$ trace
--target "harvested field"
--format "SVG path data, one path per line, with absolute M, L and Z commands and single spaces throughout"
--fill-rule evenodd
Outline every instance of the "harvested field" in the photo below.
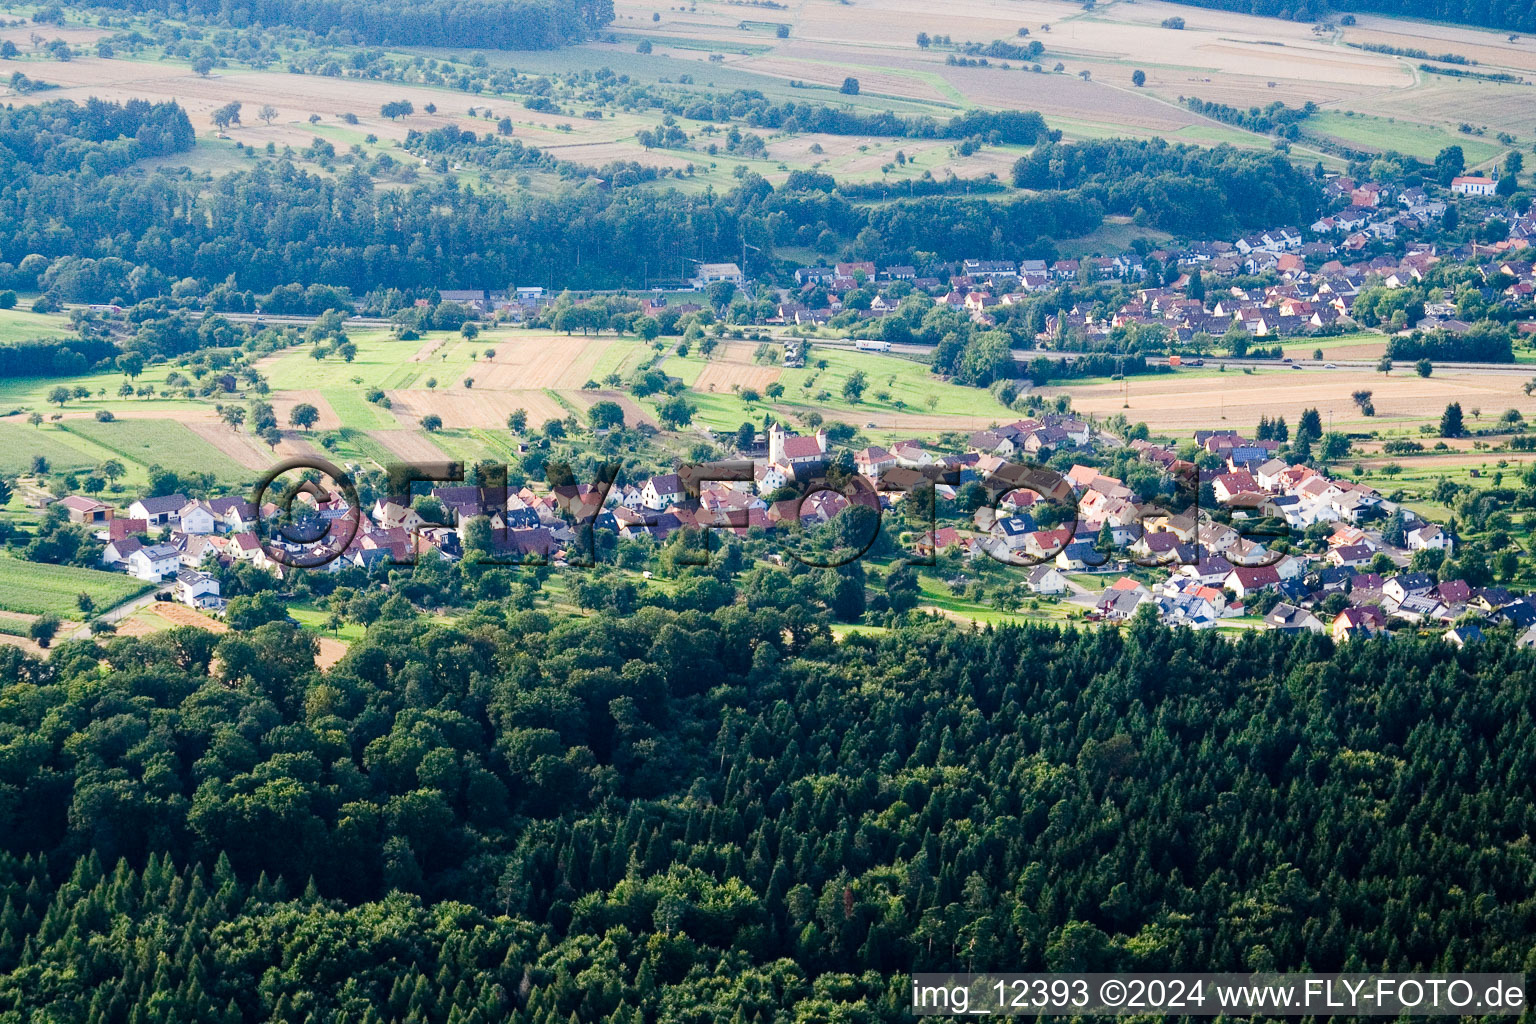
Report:
M 204 629 L 217 633 L 228 632 L 228 626 L 222 622 L 183 604 L 156 601 L 150 604 L 145 609 L 177 626 L 190 626 Z
M 530 424 L 536 425 L 552 418 L 564 419 L 569 411 L 543 390 L 491 390 L 478 387 L 470 390 L 454 389 L 396 391 L 389 393 L 394 411 L 403 423 L 414 426 L 427 414 L 437 414 L 445 427 L 504 429 L 509 414 L 520 407 L 526 411 Z
M 1435 55 L 1454 53 L 1476 61 L 1480 64 L 1536 72 L 1536 50 L 1524 38 L 1509 43 L 1506 35 L 1473 28 L 1426 22 L 1414 22 L 1370 16 L 1357 16 L 1357 25 L 1344 29 L 1343 38 L 1349 42 L 1385 45 L 1401 49 L 1420 49 Z
M 400 458 L 404 462 L 430 463 L 447 461 L 447 455 L 429 440 L 422 431 L 401 429 L 369 431 L 369 436 Z
M 559 158 L 593 166 L 600 166 L 616 160 L 634 161 L 643 165 L 660 168 L 666 167 L 681 170 L 704 159 L 700 153 L 675 153 L 664 150 L 647 150 L 635 141 L 614 140 L 610 141 L 571 141 L 543 144 L 540 148 Z
M 233 461 L 249 469 L 262 470 L 276 461 L 273 450 L 251 433 L 233 430 L 221 422 L 187 422 L 187 427 Z
M 481 363 L 473 373 L 477 389 L 521 391 L 549 388 L 564 390 L 577 390 L 590 379 L 600 356 L 609 345 L 620 343 L 612 339 L 596 339 L 557 335 L 496 339 L 493 343 L 497 355 L 488 363 Z
M 575 403 L 581 406 L 584 412 L 599 401 L 614 401 L 624 410 L 626 426 L 635 426 L 643 423 L 656 426 L 654 419 L 627 393 L 610 390 L 579 391 L 569 396 Z M 536 425 L 544 420 L 535 418 L 530 410 L 530 423 Z
M 317 430 L 332 430 L 340 428 L 343 423 L 322 392 L 307 388 L 306 390 L 288 390 L 277 393 L 270 397 L 269 401 L 273 408 L 280 426 L 286 428 L 290 426 L 289 416 L 296 405 L 306 403 L 314 405 L 320 415 L 313 428 Z
M 369 132 L 383 139 L 402 140 L 411 128 L 426 130 L 452 124 L 484 130 L 484 123 L 445 110 L 435 116 L 422 113 L 427 105 L 443 98 L 440 91 L 420 86 L 389 83 L 388 98 L 411 100 L 418 112 L 408 120 L 391 120 L 379 115 L 381 83 L 342 77 L 299 76 L 280 71 L 219 71 L 200 79 L 186 63 L 160 63 L 81 56 L 67 63 L 49 62 L 43 79 L 60 87 L 15 98 L 15 102 L 32 103 L 69 98 L 82 103 L 91 96 L 119 102 L 133 97 L 152 100 L 175 99 L 184 107 L 195 126 L 206 127 L 212 110 L 231 101 L 241 101 L 253 112 L 258 103 L 271 103 L 279 112 L 270 126 L 252 116 L 248 122 L 230 129 L 230 137 L 250 143 L 307 146 L 319 131 L 349 131 L 361 142 Z M 351 112 L 359 118 L 357 125 L 341 125 L 339 116 Z M 307 123 L 311 113 L 321 116 L 318 126 Z M 513 103 L 502 104 L 512 113 Z
M 438 351 L 448 341 L 446 337 L 427 340 L 416 353 L 411 356 L 410 362 L 424 362 Z
M 317 637 L 318 650 L 314 665 L 323 672 L 327 670 L 341 660 L 349 650 L 349 645 L 333 638 Z
M 1186 434 L 1199 427 L 1252 428 L 1260 415 L 1283 416 L 1294 425 L 1305 408 L 1318 408 L 1325 423 L 1342 430 L 1387 429 L 1437 421 L 1448 402 L 1460 402 L 1470 426 L 1477 408 L 1489 419 L 1513 407 L 1528 417 L 1536 410 L 1536 403 L 1520 390 L 1525 378 L 1520 374 L 1436 371 L 1432 378 L 1419 378 L 1410 371 L 1384 375 L 1363 369 L 1312 370 L 1300 371 L 1259 371 L 1252 375 L 1181 373 L 1129 379 L 1129 408 L 1123 408 L 1121 381 L 1041 389 L 1045 395 L 1069 394 L 1077 411 L 1105 416 L 1123 413 L 1133 422 L 1145 422 L 1154 433 Z M 1362 418 L 1350 395 L 1357 390 L 1372 391 L 1376 417 Z
M 693 390 L 701 392 L 728 392 L 745 388 L 754 388 L 761 394 L 768 384 L 775 382 L 781 377 L 782 369 L 777 365 L 764 365 L 753 362 L 754 345 L 746 344 L 729 344 L 704 366 L 693 386 Z
M 46 657 L 48 652 L 30 638 L 8 634 L 0 633 L 0 644 L 18 648 L 36 657 Z

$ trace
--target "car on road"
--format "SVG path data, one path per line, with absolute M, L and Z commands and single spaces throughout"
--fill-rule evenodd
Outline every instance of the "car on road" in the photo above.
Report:
M 1292 363 L 1292 357 L 1283 357 L 1282 362 L 1287 364 Z
M 1338 369 L 1337 364 L 1333 363 L 1327 363 L 1324 368 L 1327 369 Z
M 1302 370 L 1305 368 L 1299 364 L 1292 363 L 1291 368 L 1294 370 Z

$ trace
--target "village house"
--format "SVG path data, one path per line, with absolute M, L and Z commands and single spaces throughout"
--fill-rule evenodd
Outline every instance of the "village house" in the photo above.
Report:
M 885 448 L 878 446 L 868 446 L 854 455 L 854 464 L 856 472 L 876 483 L 884 471 L 894 467 L 899 463 L 897 457 Z
M 695 287 L 702 288 L 714 283 L 727 282 L 739 286 L 745 285 L 745 278 L 739 266 L 733 262 L 727 263 L 699 263 L 692 282 Z
M 175 521 L 181 509 L 187 505 L 188 499 L 179 493 L 165 496 L 144 498 L 138 499 L 129 505 L 128 512 L 130 518 L 143 520 L 151 527 L 165 526 Z
M 129 557 L 143 546 L 140 540 L 132 536 L 117 538 L 109 538 L 103 550 L 100 560 L 102 567 L 111 569 L 127 568 L 127 562 Z
M 176 576 L 176 594 L 177 600 L 194 608 L 213 608 L 222 606 L 219 581 L 212 576 L 194 569 L 187 568 L 179 570 Z
M 158 583 L 166 576 L 174 573 L 181 568 L 181 552 L 172 544 L 157 544 L 148 546 L 140 546 L 126 557 L 126 566 L 129 574 L 147 582 Z
M 1335 643 L 1342 643 L 1357 638 L 1373 636 L 1385 630 L 1385 620 L 1379 608 L 1367 605 L 1363 605 L 1342 609 L 1333 620 L 1330 627 L 1330 633 Z
M 178 511 L 177 516 L 180 531 L 186 534 L 204 535 L 215 533 L 216 520 L 211 508 L 207 502 L 194 500 L 189 502 Z
M 681 502 L 687 494 L 679 477 L 675 473 L 651 477 L 642 488 L 642 504 L 648 509 L 659 511 Z
M 1067 580 L 1064 574 L 1054 566 L 1048 565 L 1040 565 L 1033 568 L 1029 573 L 1027 578 L 1028 586 L 1033 593 L 1044 595 L 1058 595 L 1067 592 L 1068 588 Z
M 1233 568 L 1221 584 L 1240 599 L 1246 599 L 1268 587 L 1278 586 L 1281 582 L 1281 578 L 1273 566 L 1244 566 L 1240 565 Z
M 1325 630 L 1324 624 L 1310 611 L 1285 602 L 1279 602 L 1264 618 L 1265 625 L 1271 629 L 1284 632 L 1299 632 L 1304 631 L 1320 633 Z
M 1406 535 L 1407 548 L 1412 551 L 1427 550 L 1437 550 L 1449 553 L 1453 550 L 1454 542 L 1450 534 L 1437 524 L 1426 524 L 1409 531 Z

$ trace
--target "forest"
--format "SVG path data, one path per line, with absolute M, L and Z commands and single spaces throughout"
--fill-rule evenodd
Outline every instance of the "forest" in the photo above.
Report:
M 1409 9 L 1401 0 L 1264 0 L 1171 0 L 1186 5 L 1304 21 L 1315 21 L 1331 15 L 1357 11 L 1400 17 L 1407 15 L 1427 20 L 1522 32 L 1536 31 L 1536 3 L 1531 0 L 1415 0 Z
M 727 193 L 684 194 L 664 187 L 607 188 L 576 183 L 550 195 L 506 195 L 437 179 L 401 189 L 383 189 L 356 166 L 328 177 L 284 159 L 202 182 L 177 171 L 109 175 L 141 155 L 180 151 L 192 143 L 186 114 L 176 105 L 93 103 L 83 107 L 67 102 L 1 111 L 0 252 L 23 257 L 0 265 L 0 288 L 45 289 L 50 301 L 133 302 L 166 293 L 182 278 L 262 292 L 291 285 L 345 287 L 360 295 L 386 280 L 401 288 L 504 287 L 516 281 L 575 288 L 635 285 L 645 274 L 690 258 L 734 256 L 750 243 L 749 274 L 769 269 L 777 246 L 812 246 L 827 237 L 852 246 L 860 259 L 913 263 L 915 251 L 936 251 L 937 259 L 1054 257 L 1054 240 L 1089 234 L 1108 212 L 1135 213 L 1159 228 L 1200 236 L 1309 220 L 1319 198 L 1316 182 L 1282 157 L 1131 142 L 1044 144 L 1015 168 L 1016 184 L 1031 193 L 985 191 L 973 196 L 927 195 L 866 204 L 842 194 L 826 176 L 801 176 L 778 189 L 753 173 Z M 481 159 L 540 162 L 546 158 L 520 143 L 451 144 Z M 1026 121 L 991 124 L 990 131 L 1027 131 Z M 637 171 L 614 167 L 615 180 L 644 180 Z M 50 269 L 67 259 L 68 273 Z
M 139 13 L 153 12 L 172 17 L 185 13 L 240 27 L 251 25 L 284 25 L 323 36 L 372 45 L 411 46 L 455 46 L 511 50 L 548 49 L 583 40 L 610 23 L 614 16 L 612 0 L 435 0 L 408 2 L 401 0 L 97 0 L 94 5 Z
M 1012 174 L 1016 187 L 1032 189 L 1076 189 L 1098 202 L 1107 213 L 1133 214 L 1150 226 L 1201 237 L 1219 237 L 1247 227 L 1308 223 L 1315 217 L 1321 198 L 1316 180 L 1280 154 L 1244 152 L 1225 145 L 1205 148 L 1154 140 L 1109 139 L 1070 143 L 1045 143 L 1017 161 Z
M 828 614 L 804 599 L 819 570 L 754 569 L 736 582 L 692 568 L 694 600 L 565 618 L 486 601 L 453 623 L 386 615 L 329 671 L 315 670 L 313 646 L 281 621 L 221 637 L 195 629 L 59 645 L 47 662 L 0 649 L 0 1019 L 99 1022 L 210 1020 L 485 1022 L 892 1020 L 904 1017 L 902 972 L 918 969 L 1193 970 L 1533 970 L 1536 662 L 1499 633 L 1461 652 L 1435 639 L 1335 645 L 1323 636 L 1174 632 L 1141 615 L 1123 632 L 1035 626 L 974 630 L 915 616 L 885 635 L 832 638 Z

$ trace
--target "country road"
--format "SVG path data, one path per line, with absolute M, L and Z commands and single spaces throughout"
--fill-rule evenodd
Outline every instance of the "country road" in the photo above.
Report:
M 129 617 L 143 608 L 156 601 L 161 588 L 157 586 L 144 594 L 115 606 L 99 615 L 92 616 L 92 620 L 99 620 L 109 622 L 117 622 Z M 89 622 L 80 624 L 65 639 L 88 639 L 91 635 Z

